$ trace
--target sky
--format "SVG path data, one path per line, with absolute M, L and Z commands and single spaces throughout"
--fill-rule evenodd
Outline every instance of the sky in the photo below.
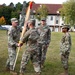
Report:
M 19 2 L 23 4 L 23 1 L 29 2 L 30 1 L 34 1 L 35 3 L 39 3 L 52 4 L 61 4 L 66 1 L 68 0 L 0 0 L 0 5 L 4 3 L 7 5 L 9 5 L 12 1 L 15 5 L 16 4 Z

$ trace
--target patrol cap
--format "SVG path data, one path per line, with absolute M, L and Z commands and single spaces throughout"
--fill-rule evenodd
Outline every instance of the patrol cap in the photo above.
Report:
M 41 21 L 46 21 L 46 18 L 41 18 Z
M 64 25 L 63 24 L 62 29 L 67 28 L 65 29 L 70 29 L 70 26 L 68 25 Z
M 11 18 L 11 22 L 18 22 L 17 18 Z

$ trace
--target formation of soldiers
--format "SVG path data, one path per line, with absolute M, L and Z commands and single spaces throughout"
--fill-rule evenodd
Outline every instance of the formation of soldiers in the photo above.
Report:
M 47 49 L 50 43 L 51 39 L 51 31 L 48 25 L 46 25 L 46 19 L 44 18 L 41 19 L 41 25 L 37 28 L 35 28 L 35 20 L 32 19 L 28 21 L 27 26 L 25 27 L 29 28 L 25 33 L 23 37 L 21 39 L 20 36 L 20 32 L 22 31 L 20 27 L 18 25 L 18 20 L 16 18 L 12 18 L 11 20 L 12 26 L 10 30 L 9 28 L 8 35 L 8 52 L 9 58 L 7 59 L 6 66 L 6 70 L 9 70 L 11 74 L 16 75 L 18 74 L 13 70 L 13 66 L 15 61 L 16 55 L 16 49 L 17 47 L 21 47 L 24 43 L 26 43 L 26 47 L 24 52 L 23 52 L 20 68 L 20 74 L 18 75 L 24 75 L 24 71 L 26 70 L 26 65 L 27 65 L 29 60 L 31 60 L 34 68 L 34 70 L 36 74 L 37 75 L 41 75 L 41 69 L 44 68 L 44 63 L 46 59 L 46 57 Z M 64 26 L 62 29 L 63 34 L 64 32 L 64 37 L 63 35 L 60 46 L 61 58 L 65 72 L 61 75 L 68 75 L 68 59 L 70 51 L 71 45 L 71 37 L 69 33 L 68 32 L 69 29 L 68 26 Z M 19 41 L 20 39 L 20 43 L 18 43 Z

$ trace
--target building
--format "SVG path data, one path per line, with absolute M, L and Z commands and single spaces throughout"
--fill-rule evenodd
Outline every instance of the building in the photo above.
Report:
M 60 15 L 59 11 L 58 11 L 60 7 L 61 9 L 62 5 L 60 4 L 43 4 L 46 5 L 48 10 L 48 15 L 46 21 L 47 25 L 49 25 L 49 26 L 51 30 L 51 31 L 55 31 L 56 32 L 61 31 L 61 28 L 64 23 L 61 16 Z M 32 12 L 33 11 L 34 12 L 35 11 L 36 13 L 37 8 L 41 6 L 42 4 L 33 4 Z M 35 22 L 38 23 L 38 21 Z M 37 25 L 37 24 L 36 23 L 36 25 Z
M 48 15 L 46 21 L 47 25 L 49 25 L 50 29 L 52 30 L 50 31 L 55 31 L 56 32 L 61 31 L 61 28 L 64 23 L 64 21 L 63 21 L 61 16 L 60 15 L 59 10 L 62 6 L 62 4 L 43 4 L 45 5 L 47 6 L 48 11 Z M 33 18 L 35 14 L 38 7 L 40 7 L 42 4 L 39 4 L 33 3 L 32 12 L 33 12 L 32 16 Z M 36 26 L 39 26 L 39 22 L 36 18 Z M 21 15 L 20 14 L 20 16 L 21 16 Z

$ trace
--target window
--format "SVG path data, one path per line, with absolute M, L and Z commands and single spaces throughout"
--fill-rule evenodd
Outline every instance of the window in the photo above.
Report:
M 50 20 L 53 20 L 53 16 L 52 17 L 51 15 Z
M 58 24 L 58 20 L 56 20 L 56 24 Z
M 56 24 L 60 23 L 59 22 L 59 18 L 60 17 L 56 16 Z

